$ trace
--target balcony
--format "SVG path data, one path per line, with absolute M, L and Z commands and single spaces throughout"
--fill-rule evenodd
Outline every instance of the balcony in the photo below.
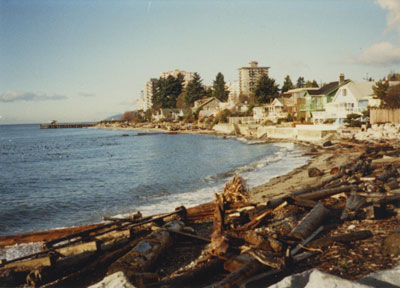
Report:
M 303 112 L 309 112 L 320 111 L 324 111 L 325 109 L 323 104 L 321 103 L 309 103 L 307 104 L 301 104 L 300 107 L 300 111 Z

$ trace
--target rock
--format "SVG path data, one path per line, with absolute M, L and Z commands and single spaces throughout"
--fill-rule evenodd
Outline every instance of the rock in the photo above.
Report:
M 311 168 L 309 168 L 308 171 L 308 176 L 311 177 L 317 177 L 323 175 L 323 172 L 317 168 L 313 167 Z
M 384 242 L 384 246 L 386 250 L 389 254 L 397 256 L 398 255 L 400 255 L 400 226 L 395 230 L 388 236 L 386 238 Z
M 123 272 L 117 272 L 115 273 L 110 275 L 106 277 L 101 281 L 93 285 L 89 286 L 89 288 L 134 288 L 136 287 L 132 285 L 124 274 Z
M 367 285 L 370 287 L 383 288 L 389 288 L 400 287 L 400 266 L 397 266 L 396 268 L 388 270 L 372 273 L 356 281 L 362 284 Z
M 279 282 L 269 287 L 272 288 L 322 288 L 320 287 L 329 288 L 334 288 L 338 287 L 345 288 L 365 288 L 370 287 L 363 284 L 358 283 L 340 278 L 320 271 L 316 269 L 313 269 L 297 274 L 292 275 L 285 278 Z

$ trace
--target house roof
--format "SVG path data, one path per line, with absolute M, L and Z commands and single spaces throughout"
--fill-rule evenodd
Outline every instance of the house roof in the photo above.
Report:
M 323 86 L 316 90 L 310 90 L 307 92 L 311 95 L 323 95 L 327 94 L 334 89 L 339 87 L 339 81 L 333 81 L 335 82 L 331 82 Z
M 213 100 L 217 100 L 215 101 L 220 102 L 217 98 L 213 97 L 209 97 L 209 98 L 200 99 L 195 101 L 196 106 L 203 106 L 213 101 Z
M 355 82 L 351 81 L 342 87 L 349 89 L 353 94 L 357 101 L 370 99 L 370 97 L 374 95 L 374 93 L 372 87 L 376 84 L 373 82 Z

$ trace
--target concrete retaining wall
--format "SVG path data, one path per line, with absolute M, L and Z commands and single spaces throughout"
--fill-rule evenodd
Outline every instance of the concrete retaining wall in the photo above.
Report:
M 213 125 L 213 130 L 218 133 L 225 134 L 235 134 L 235 128 L 233 124 L 223 123 L 221 123 L 214 126 Z

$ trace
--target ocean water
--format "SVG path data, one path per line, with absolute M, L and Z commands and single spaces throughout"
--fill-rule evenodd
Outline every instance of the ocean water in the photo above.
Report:
M 171 211 L 176 207 L 182 205 L 189 207 L 213 200 L 213 194 L 222 190 L 224 186 L 236 173 L 245 178 L 250 188 L 264 183 L 276 176 L 284 174 L 306 163 L 310 158 L 301 156 L 305 150 L 301 146 L 290 143 L 258 144 L 241 139 L 189 134 L 137 136 L 138 131 L 125 131 L 93 129 L 39 129 L 39 125 L 1 125 L 0 133 L 0 235 L 7 235 L 100 222 L 103 216 L 120 216 L 134 213 L 139 210 L 145 215 Z

